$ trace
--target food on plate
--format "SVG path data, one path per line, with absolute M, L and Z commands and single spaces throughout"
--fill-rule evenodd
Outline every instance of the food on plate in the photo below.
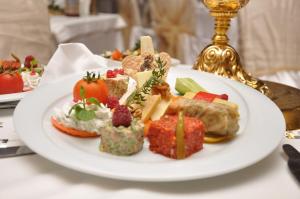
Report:
M 20 60 L 16 55 L 12 54 L 10 55 L 15 59 L 13 60 L 0 60 L 0 71 L 1 79 L 0 94 L 18 93 L 19 92 L 31 90 L 35 88 L 36 88 L 40 81 L 42 73 L 43 73 L 43 67 L 39 65 L 36 59 L 32 56 L 27 56 L 25 59 L 24 65 L 23 67 Z
M 112 52 L 111 57 L 113 60 L 118 60 L 119 61 L 123 59 L 123 56 L 121 52 L 117 49 L 116 50 Z
M 239 128 L 238 119 L 239 121 L 239 115 L 238 110 L 227 104 L 217 103 L 213 102 L 209 102 L 202 100 L 197 100 L 180 97 L 169 105 L 168 109 L 165 114 L 176 114 L 182 110 L 186 116 L 195 117 L 199 119 L 204 123 L 206 130 L 206 135 L 209 134 L 218 136 L 222 136 L 233 137 L 237 132 Z
M 168 100 L 171 99 L 172 95 L 170 89 L 170 87 L 168 83 L 164 81 L 161 82 L 161 83 L 153 85 L 151 94 L 154 95 L 159 95 L 157 94 L 161 95 L 162 99 Z
M 223 104 L 227 106 L 229 106 L 233 109 L 237 110 L 238 112 L 238 105 L 234 103 L 227 100 L 219 99 L 220 98 L 216 98 L 212 101 L 215 103 L 218 103 Z
M 150 36 L 143 36 L 140 38 L 140 42 L 141 54 L 148 53 L 153 54 L 155 53 L 154 50 L 152 39 Z
M 62 132 L 73 136 L 82 137 L 95 137 L 101 135 L 102 130 L 109 121 L 111 120 L 112 116 L 110 109 L 101 103 L 95 98 L 86 98 L 85 90 L 81 86 L 80 92 L 81 96 L 81 100 L 76 103 L 72 102 L 65 104 L 62 109 L 55 109 L 55 113 L 51 119 L 53 126 Z
M 196 93 L 200 91 L 205 91 L 203 92 L 207 91 L 191 78 L 176 78 L 175 88 L 181 95 L 185 95 L 185 93 L 190 92 Z
M 158 67 L 151 71 L 152 76 L 142 85 L 142 87 L 136 89 L 128 98 L 126 102 L 127 105 L 129 106 L 134 117 L 139 118 L 141 118 L 143 109 L 147 100 L 147 96 L 152 94 L 152 90 L 155 86 L 168 84 L 164 81 L 164 76 L 166 75 L 166 71 L 164 67 L 165 63 L 161 62 L 160 58 L 156 60 Z M 170 91 L 165 89 L 164 92 L 168 92 Z M 164 95 L 169 96 L 169 93 Z
M 0 73 L 0 94 L 6 94 L 22 92 L 23 90 L 24 84 L 21 76 L 17 71 L 13 71 L 9 72 L 7 71 L 3 71 L 5 72 Z
M 196 93 L 194 97 L 192 98 L 198 100 L 202 100 L 210 102 L 214 101 L 216 99 L 228 100 L 228 96 L 227 94 L 223 94 L 219 95 L 211 93 L 201 91 L 197 93 Z
M 15 59 L 13 60 L 0 60 L 0 62 L 1 70 L 5 71 L 10 70 L 17 70 L 21 67 L 21 63 L 19 58 L 13 54 L 10 55 Z
M 122 62 L 122 66 L 124 70 L 125 74 L 130 75 L 128 76 L 133 76 L 138 72 L 152 70 L 158 67 L 156 60 L 159 58 L 161 61 L 165 63 L 164 66 L 165 70 L 168 71 L 170 67 L 171 62 L 171 58 L 170 57 L 167 53 L 163 52 L 162 52 L 158 54 L 154 54 L 154 51 L 151 37 L 147 36 L 142 36 L 141 39 L 141 55 L 130 55 L 124 58 Z
M 196 94 L 197 93 L 191 92 L 187 92 L 182 96 L 185 98 L 189 99 L 193 99 Z
M 164 114 L 165 116 L 166 111 L 168 107 L 172 101 L 172 99 L 161 99 L 159 103 L 156 106 L 153 112 L 150 117 L 150 118 L 152 121 L 159 120 Z
M 19 70 L 21 66 L 20 60 L 17 57 L 13 56 L 16 59 L 14 60 L 1 60 L 0 63 L 0 94 L 7 94 L 21 92 L 23 91 L 24 84 L 21 75 L 19 74 Z
M 73 89 L 73 101 L 65 105 L 62 109 L 58 109 L 51 119 L 54 127 L 63 132 L 78 137 L 93 137 L 100 136 L 100 151 L 120 156 L 127 156 L 135 154 L 142 150 L 145 136 L 149 141 L 149 151 L 175 159 L 184 159 L 199 151 L 203 148 L 203 143 L 217 143 L 233 138 L 239 129 L 239 114 L 237 104 L 228 101 L 228 94 L 215 94 L 207 91 L 191 78 L 177 78 L 175 88 L 181 96 L 171 94 L 172 87 L 166 81 L 169 68 L 169 55 L 164 53 L 154 54 L 153 44 L 150 37 L 142 37 L 140 54 L 127 56 L 123 61 L 121 69 L 108 70 L 102 76 L 87 72 L 86 76 L 77 82 Z M 115 59 L 121 59 L 120 51 L 115 51 L 112 56 Z
M 117 97 L 113 96 L 109 96 L 108 99 L 107 104 L 106 104 L 108 108 L 113 109 L 120 105 L 119 99 Z
M 161 100 L 161 95 L 150 95 L 146 98 L 148 98 L 145 103 L 145 105 L 142 111 L 141 121 L 142 120 L 144 122 L 148 121 L 155 110 L 157 105 L 158 105 Z
M 115 109 L 113 114 L 112 121 L 108 122 L 107 123 L 101 135 L 101 139 L 100 148 L 101 151 L 121 156 L 126 156 L 135 154 L 142 150 L 144 141 L 144 129 L 143 125 L 139 120 L 133 119 L 128 108 L 124 105 L 120 105 Z
M 106 51 L 102 56 L 106 58 L 118 61 L 121 61 L 126 57 L 130 55 L 140 55 L 141 51 L 141 44 L 139 40 L 132 49 L 128 49 L 123 52 L 122 52 L 118 49 L 113 50 L 115 51 Z
M 26 91 L 34 89 L 38 86 L 41 79 L 42 73 L 43 75 L 44 70 L 43 66 L 40 65 L 35 57 L 31 55 L 27 56 L 26 55 L 24 62 L 24 67 L 22 67 L 20 71 L 21 71 L 22 78 L 24 82 L 24 91 Z
M 135 80 L 136 80 L 137 84 L 137 88 L 141 88 L 148 79 L 150 79 L 151 75 L 152 77 L 152 72 L 151 70 L 149 71 L 138 72 L 131 77 Z
M 135 44 L 134 48 L 126 50 L 127 51 L 122 52 L 118 49 L 113 50 L 115 51 L 107 51 L 104 53 L 100 55 L 104 57 L 104 58 L 111 59 L 117 61 L 122 61 L 126 56 L 133 55 L 140 55 L 140 41 L 139 41 Z
M 119 99 L 126 93 L 128 86 L 129 81 L 129 77 L 125 75 L 124 74 L 124 70 L 122 69 L 116 69 L 112 70 L 108 70 L 106 73 L 106 74 L 101 77 L 103 81 L 104 81 L 108 88 L 108 95 L 117 97 Z
M 184 116 L 181 112 L 177 115 L 167 115 L 163 116 L 160 120 L 153 121 L 150 125 L 147 136 L 150 144 L 149 149 L 155 153 L 161 154 L 168 157 L 176 159 L 182 159 L 187 157 L 199 151 L 203 148 L 204 128 L 203 123 L 199 119 L 192 117 Z
M 101 79 L 100 74 L 96 75 L 96 73 L 91 72 L 87 72 L 85 76 L 80 80 L 76 83 L 73 89 L 73 98 L 74 102 L 76 102 L 82 99 L 80 91 L 83 90 L 80 88 L 83 88 L 85 92 L 85 97 L 88 98 L 95 98 L 101 103 L 106 104 L 107 102 L 109 93 L 108 88 L 105 82 Z
M 99 136 L 98 134 L 94 132 L 90 132 L 83 130 L 79 130 L 74 127 L 68 127 L 64 125 L 61 121 L 59 121 L 54 117 L 52 117 L 51 120 L 52 125 L 57 129 L 62 132 L 76 137 L 81 137 L 86 138 L 91 137 L 95 137 Z

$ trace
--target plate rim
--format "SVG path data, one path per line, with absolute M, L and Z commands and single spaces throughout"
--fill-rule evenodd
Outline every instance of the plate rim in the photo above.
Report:
M 7 94 L 1 94 L 0 97 L 0 103 L 10 102 L 14 101 L 18 101 L 22 99 L 28 94 L 30 93 L 30 91 L 26 91 L 24 92 L 13 93 Z

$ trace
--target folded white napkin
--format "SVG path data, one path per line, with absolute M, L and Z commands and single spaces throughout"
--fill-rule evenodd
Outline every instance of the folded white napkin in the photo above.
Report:
M 78 43 L 69 43 L 67 44 L 60 44 L 54 54 L 51 58 L 48 64 L 45 68 L 45 70 L 41 80 L 40 85 L 45 84 L 62 77 L 68 75 L 76 73 L 83 71 L 95 69 L 100 68 L 107 68 L 107 60 L 102 57 L 94 55 L 84 44 Z

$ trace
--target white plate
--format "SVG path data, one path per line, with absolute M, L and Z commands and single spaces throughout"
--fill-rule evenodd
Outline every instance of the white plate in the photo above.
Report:
M 141 153 L 128 157 L 120 157 L 101 152 L 98 150 L 100 139 L 84 139 L 72 137 L 59 132 L 51 125 L 50 120 L 54 107 L 61 107 L 63 103 L 72 99 L 71 94 L 72 88 L 75 83 L 80 77 L 78 75 L 59 80 L 53 83 L 37 89 L 20 102 L 15 111 L 13 120 L 16 131 L 24 142 L 34 151 L 48 159 L 64 166 L 86 173 L 117 179 L 141 181 L 179 181 L 204 178 L 210 177 L 232 172 L 246 167 L 256 163 L 271 153 L 278 145 L 283 137 L 285 129 L 285 121 L 280 111 L 275 104 L 266 97 L 255 90 L 236 82 L 209 74 L 182 68 L 171 68 L 168 79 L 171 87 L 174 87 L 176 77 L 191 77 L 198 82 L 208 90 L 215 93 L 225 93 L 229 94 L 231 100 L 239 105 L 240 116 L 240 129 L 236 138 L 230 142 L 212 145 L 205 144 L 203 150 L 184 160 L 175 160 L 167 158 L 149 151 L 146 142 Z M 27 116 L 30 116 L 30 120 L 24 120 Z
M 5 94 L 1 94 L 0 97 L 0 103 L 15 101 L 17 101 L 23 99 L 26 94 L 28 94 L 28 92 L 18 92 L 20 93 Z

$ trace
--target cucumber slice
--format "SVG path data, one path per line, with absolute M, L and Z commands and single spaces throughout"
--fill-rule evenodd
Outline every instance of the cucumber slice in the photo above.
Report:
M 183 95 L 187 92 L 192 92 L 196 93 L 200 91 L 202 91 L 206 92 L 207 91 L 192 79 L 190 78 L 177 78 L 176 81 L 175 87 L 176 91 L 177 91 L 182 95 Z

